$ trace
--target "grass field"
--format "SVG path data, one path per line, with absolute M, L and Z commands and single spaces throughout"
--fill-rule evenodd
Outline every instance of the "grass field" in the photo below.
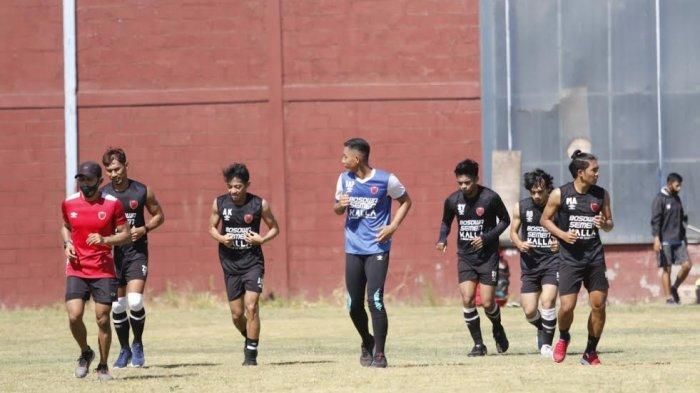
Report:
M 262 310 L 263 325 L 258 368 L 242 368 L 242 338 L 234 329 L 224 302 L 199 301 L 173 305 L 172 301 L 150 303 L 145 339 L 147 368 L 112 370 L 115 380 L 107 383 L 98 382 L 94 373 L 81 381 L 71 375 L 79 351 L 68 330 L 66 315 L 61 307 L 32 310 L 0 310 L 0 392 L 94 392 L 98 391 L 143 392 L 271 392 L 292 391 L 315 392 L 400 392 L 495 391 L 618 392 L 677 391 L 700 392 L 700 306 L 668 307 L 660 305 L 614 306 L 609 307 L 606 330 L 599 346 L 603 367 L 585 367 L 577 364 L 586 341 L 585 324 L 588 310 L 582 306 L 575 317 L 569 356 L 562 365 L 539 358 L 534 348 L 534 329 L 525 322 L 520 308 L 503 309 L 504 323 L 512 345 L 507 354 L 475 359 L 465 356 L 471 345 L 459 305 L 428 307 L 389 304 L 390 330 L 387 352 L 390 368 L 382 370 L 359 367 L 359 340 L 343 307 L 325 304 L 264 304 Z M 90 305 L 86 315 L 90 345 L 96 348 L 96 327 Z M 495 352 L 489 323 L 480 310 L 488 350 Z M 118 345 L 114 334 L 109 367 L 118 354 Z

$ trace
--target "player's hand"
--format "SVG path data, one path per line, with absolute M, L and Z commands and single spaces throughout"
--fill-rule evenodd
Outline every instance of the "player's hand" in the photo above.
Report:
M 227 247 L 232 247 L 234 238 L 233 235 L 234 234 L 227 234 L 223 236 L 223 240 L 220 242 Z
M 376 238 L 377 242 L 382 243 L 386 241 L 390 240 L 393 234 L 396 230 L 397 228 L 391 225 L 387 225 L 382 228 L 378 234 Z
M 130 231 L 131 241 L 134 242 L 138 240 L 142 237 L 147 233 L 145 226 L 141 227 L 132 227 Z
M 471 246 L 476 250 L 480 250 L 483 246 L 483 239 L 480 237 L 475 237 L 471 242 Z
M 349 194 L 343 194 L 340 198 L 339 202 L 338 202 L 341 207 L 348 207 L 350 204 L 350 198 Z
M 99 233 L 93 233 L 89 234 L 86 241 L 87 245 L 101 245 L 105 243 L 104 239 L 103 235 L 102 237 Z
M 440 252 L 444 253 L 446 252 L 447 244 L 442 242 L 438 242 L 436 245 L 436 250 L 440 251 Z
M 655 252 L 660 252 L 662 249 L 662 245 L 658 237 L 655 237 L 654 240 L 653 244 L 653 248 Z
M 552 237 L 549 243 L 551 251 L 556 252 L 560 251 L 559 250 L 559 242 L 553 237 Z
M 572 232 L 565 232 L 565 235 L 563 239 L 562 237 L 562 240 L 569 244 L 573 244 L 577 241 L 578 237 L 576 233 Z
M 599 214 L 594 217 L 593 221 L 596 228 L 604 230 L 607 226 L 607 220 L 605 216 L 604 216 L 602 212 L 599 213 Z
M 77 255 L 75 251 L 75 248 L 72 242 L 67 242 L 64 251 L 65 256 L 67 257 L 70 262 L 74 261 L 77 259 Z
M 249 244 L 254 245 L 261 245 L 265 242 L 264 241 L 263 237 L 259 235 L 259 234 L 252 231 L 249 231 L 246 235 L 245 239 Z
M 518 249 L 521 253 L 529 253 L 532 247 L 530 243 L 526 241 L 527 242 L 520 242 L 516 245 Z

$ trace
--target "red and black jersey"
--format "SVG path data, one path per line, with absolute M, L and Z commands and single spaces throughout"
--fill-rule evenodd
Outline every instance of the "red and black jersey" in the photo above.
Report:
M 98 233 L 104 237 L 113 235 L 118 226 L 126 224 L 126 218 L 121 204 L 116 198 L 109 196 L 104 196 L 94 201 L 86 201 L 81 193 L 76 193 L 65 199 L 62 204 L 62 211 L 64 222 L 70 226 L 71 238 L 77 255 L 76 259 L 67 261 L 66 268 L 66 275 L 87 278 L 102 278 L 115 277 L 115 269 L 111 245 L 87 245 L 87 236 L 92 233 Z

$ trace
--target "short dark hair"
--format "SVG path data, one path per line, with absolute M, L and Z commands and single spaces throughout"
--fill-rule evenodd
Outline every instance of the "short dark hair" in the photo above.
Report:
M 578 176 L 578 170 L 585 170 L 590 165 L 590 161 L 595 161 L 598 159 L 592 154 L 583 152 L 577 149 L 571 156 L 571 161 L 568 167 L 571 174 L 574 179 Z
M 682 183 L 683 181 L 683 179 L 681 175 L 677 173 L 673 172 L 671 173 L 669 173 L 667 177 L 667 184 L 673 182 L 677 182 Z
M 553 177 L 549 174 L 540 168 L 536 168 L 534 171 L 528 172 L 524 174 L 524 186 L 529 192 L 534 187 L 539 185 L 550 191 L 553 189 Z
M 479 168 L 479 164 L 477 162 L 470 159 L 465 159 L 457 164 L 454 171 L 455 176 L 465 175 L 474 178 L 478 177 Z
M 362 155 L 362 160 L 366 162 L 369 161 L 370 151 L 370 145 L 365 139 L 361 138 L 351 138 L 344 143 L 344 146 L 350 148 L 348 149 L 354 150 L 358 152 Z
M 105 167 L 109 166 L 113 160 L 116 160 L 122 164 L 125 164 L 127 161 L 126 155 L 123 149 L 118 147 L 109 147 L 105 152 L 102 157 L 102 162 Z
M 222 171 L 224 177 L 226 182 L 229 183 L 233 178 L 237 178 L 244 183 L 248 183 L 250 175 L 248 170 L 245 164 L 241 163 L 233 163 Z

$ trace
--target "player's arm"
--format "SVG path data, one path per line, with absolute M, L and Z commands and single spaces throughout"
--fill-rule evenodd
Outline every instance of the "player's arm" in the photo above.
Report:
M 393 234 L 398 228 L 403 221 L 411 207 L 412 201 L 410 197 L 406 191 L 403 195 L 396 199 L 399 204 L 399 206 L 394 217 L 389 225 L 383 227 L 377 236 L 377 242 L 383 242 L 389 240 Z
M 598 228 L 606 232 L 608 232 L 612 230 L 614 226 L 611 209 L 610 198 L 608 193 L 606 190 L 604 198 L 603 206 L 599 215 L 594 218 L 594 225 Z
M 131 235 L 132 241 L 136 241 L 147 233 L 156 229 L 164 223 L 164 214 L 161 206 L 157 200 L 154 193 L 149 186 L 147 188 L 147 194 L 145 207 L 151 216 L 150 220 L 143 226 L 137 228 L 135 227 L 131 229 Z
M 63 225 L 61 226 L 60 233 L 63 241 L 64 253 L 69 260 L 73 260 L 78 257 L 75 251 L 74 245 L 71 239 L 71 229 L 70 224 L 64 221 Z
M 447 244 L 447 238 L 450 232 L 453 220 L 455 216 L 455 212 L 449 198 L 447 198 L 444 203 L 443 209 L 443 213 L 441 222 L 438 242 L 436 244 L 436 248 L 438 251 L 445 252 Z
M 233 240 L 232 236 L 227 236 L 221 235 L 219 229 L 220 221 L 220 217 L 218 213 L 217 199 L 214 199 L 211 211 L 209 223 L 209 233 L 212 238 L 218 242 L 223 244 L 228 247 L 230 247 Z
M 338 179 L 336 187 L 335 199 L 335 203 L 333 207 L 334 212 L 338 215 L 341 215 L 345 213 L 350 203 L 349 195 L 343 190 L 342 181 L 342 174 Z
M 521 220 L 519 206 L 519 202 L 516 202 L 513 208 L 513 215 L 510 227 L 509 236 L 514 245 L 519 249 L 521 253 L 527 253 L 530 249 L 530 245 L 520 239 L 519 233 L 521 225 Z
M 653 249 L 657 252 L 661 251 L 662 248 L 660 236 L 662 223 L 663 222 L 664 204 L 662 198 L 657 196 L 654 200 L 652 207 L 652 213 L 651 224 L 653 240 Z
M 558 187 L 551 192 L 544 210 L 541 217 L 540 225 L 547 229 L 551 234 L 565 242 L 572 244 L 577 240 L 577 236 L 573 233 L 564 231 L 559 228 L 553 220 L 560 207 L 561 191 Z
M 279 227 L 277 222 L 271 210 L 269 203 L 263 199 L 262 202 L 262 206 L 261 217 L 267 226 L 268 230 L 265 236 L 261 236 L 261 235 L 251 231 L 246 235 L 246 240 L 250 243 L 256 245 L 261 245 L 271 240 L 279 234 Z
M 116 225 L 114 234 L 107 236 L 103 236 L 98 233 L 92 233 L 87 236 L 86 244 L 91 245 L 98 245 L 117 246 L 125 244 L 131 242 L 129 223 L 124 218 L 124 222 Z M 122 216 L 125 213 L 121 212 Z

